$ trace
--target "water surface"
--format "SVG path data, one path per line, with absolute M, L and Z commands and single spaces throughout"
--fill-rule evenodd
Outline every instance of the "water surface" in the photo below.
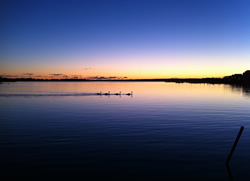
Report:
M 78 178 L 85 180 L 107 179 L 114 180 L 230 180 L 230 175 L 226 167 L 225 162 L 241 126 L 245 128 L 230 163 L 230 169 L 234 180 L 248 180 L 250 176 L 250 124 L 250 100 L 249 89 L 224 85 L 190 84 L 181 84 L 158 82 L 16 82 L 0 84 L 0 105 L 1 111 L 0 120 L 0 164 L 3 178 L 15 179 L 30 178 L 34 179 L 55 178 L 59 179 L 68 178 Z M 96 95 L 100 90 L 104 93 L 110 91 L 110 96 Z M 133 91 L 133 96 L 124 95 Z M 122 95 L 113 95 L 121 91 Z

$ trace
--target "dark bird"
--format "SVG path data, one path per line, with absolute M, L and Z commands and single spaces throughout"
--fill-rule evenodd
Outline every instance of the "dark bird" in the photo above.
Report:
M 115 93 L 115 95 L 121 95 L 121 90 L 119 93 Z
M 130 92 L 132 93 L 128 93 L 125 95 L 131 96 L 129 95 L 133 95 L 133 91 Z
M 97 95 L 101 95 L 101 90 L 99 94 L 98 92 Z
M 109 92 L 104 94 L 105 95 L 110 95 L 110 91 L 107 91 Z

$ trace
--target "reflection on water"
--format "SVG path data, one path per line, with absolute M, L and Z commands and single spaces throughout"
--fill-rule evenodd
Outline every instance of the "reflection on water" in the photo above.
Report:
M 23 179 L 30 177 L 34 180 L 48 178 L 67 179 L 78 178 L 85 180 L 103 179 L 114 180 L 229 180 L 228 173 L 225 163 L 240 126 L 244 126 L 245 130 L 241 137 L 230 163 L 230 166 L 234 180 L 248 180 L 250 165 L 250 140 L 249 123 L 250 119 L 248 89 L 226 85 L 186 84 L 181 84 L 157 82 L 27 82 L 18 82 L 0 85 L 0 106 L 1 110 L 0 119 L 0 166 L 5 180 L 14 178 Z M 95 94 L 101 91 L 105 93 L 110 91 L 112 95 L 107 96 Z M 133 97 L 125 95 L 133 90 Z M 123 95 L 113 95 L 121 91 Z
M 240 93 L 241 93 L 241 91 L 244 96 L 248 96 L 249 98 L 250 94 L 250 87 L 246 86 L 234 85 L 230 85 L 232 91 Z
M 245 96 L 250 96 L 250 87 L 242 87 L 243 92 Z

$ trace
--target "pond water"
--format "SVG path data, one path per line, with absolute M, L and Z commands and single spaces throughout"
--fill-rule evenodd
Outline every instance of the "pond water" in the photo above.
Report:
M 23 179 L 30 178 L 34 180 L 55 179 L 108 180 L 243 180 L 248 180 L 250 176 L 250 89 L 225 85 L 193 84 L 182 84 L 159 82 L 15 82 L 0 84 L 0 107 L 1 111 L 0 118 L 0 163 L 1 171 L 0 178 L 9 179 Z M 228 167 L 224 165 L 241 126 L 245 127 Z M 103 94 L 110 91 L 110 95 L 97 95 L 101 90 Z M 132 91 L 133 95 L 125 95 Z M 121 91 L 121 95 L 114 94 Z

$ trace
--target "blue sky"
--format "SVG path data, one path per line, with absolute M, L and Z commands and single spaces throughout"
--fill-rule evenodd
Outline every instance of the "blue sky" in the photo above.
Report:
M 44 1 L 8 0 L 1 2 L 1 16 L 2 22 L 0 52 L 1 64 L 0 75 L 21 75 L 25 73 L 31 73 L 35 75 L 44 76 L 51 74 L 80 75 L 84 77 L 101 76 L 111 76 L 135 78 L 191 77 L 222 76 L 235 73 L 241 73 L 250 68 L 250 57 L 249 53 L 250 47 L 250 0 L 176 0 L 166 1 L 154 0 L 149 1 L 129 0 L 97 0 L 75 1 L 58 0 Z

